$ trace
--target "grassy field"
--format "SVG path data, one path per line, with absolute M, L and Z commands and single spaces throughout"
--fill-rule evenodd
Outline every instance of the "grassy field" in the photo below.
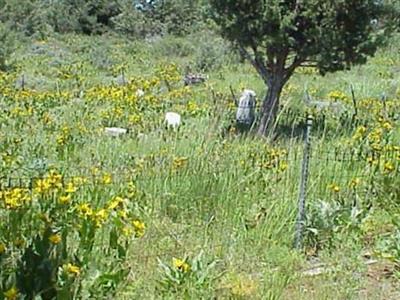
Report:
M 263 84 L 249 64 L 237 62 L 235 54 L 218 38 L 206 34 L 182 39 L 170 37 L 145 42 L 129 41 L 114 36 L 92 37 L 66 35 L 24 43 L 12 57 L 14 68 L 0 74 L 0 219 L 0 299 L 110 299 L 255 299 L 399 299 L 400 225 L 400 134 L 399 130 L 400 102 L 400 42 L 396 39 L 364 66 L 321 77 L 311 69 L 300 69 L 284 89 L 281 109 L 275 135 L 267 138 L 239 135 L 231 125 L 236 113 L 229 86 L 238 94 L 242 88 L 255 89 L 260 103 L 265 91 Z M 293 249 L 303 149 L 303 136 L 306 114 L 314 115 L 311 143 L 311 156 L 307 194 L 307 216 L 303 250 Z M 188 66 L 195 70 L 203 68 L 210 78 L 204 85 L 184 87 L 181 78 Z M 166 130 L 162 122 L 166 111 L 181 113 L 184 123 L 178 131 Z M 320 112 L 305 104 L 306 91 L 315 99 L 340 105 L 342 112 L 328 108 Z M 103 128 L 112 126 L 129 128 L 129 133 L 117 138 L 106 135 Z M 354 118 L 352 87 L 358 112 Z

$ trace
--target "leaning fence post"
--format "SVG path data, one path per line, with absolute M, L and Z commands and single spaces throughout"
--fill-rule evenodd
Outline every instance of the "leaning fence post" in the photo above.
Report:
M 306 214 L 305 210 L 306 194 L 307 184 L 309 172 L 310 149 L 311 147 L 311 132 L 313 120 L 312 116 L 308 114 L 307 119 L 305 137 L 305 141 L 303 157 L 301 173 L 300 184 L 299 198 L 298 205 L 298 210 L 296 226 L 295 237 L 295 248 L 300 249 L 302 245 L 303 233 Z
M 352 117 L 352 122 L 354 125 L 354 121 L 355 123 L 357 116 L 358 118 L 358 112 L 357 103 L 356 99 L 353 85 L 350 86 L 351 90 L 352 98 L 354 109 L 354 111 Z

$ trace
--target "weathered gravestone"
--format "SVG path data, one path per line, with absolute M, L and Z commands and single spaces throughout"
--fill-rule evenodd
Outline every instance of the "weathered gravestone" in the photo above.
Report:
M 198 74 L 188 73 L 190 74 L 186 74 L 183 79 L 184 83 L 185 86 L 192 85 L 200 84 L 205 82 L 207 80 L 207 76 L 202 74 Z
M 238 101 L 237 106 L 236 121 L 237 129 L 241 131 L 245 131 L 249 130 L 252 126 L 255 120 L 256 98 L 256 94 L 254 91 L 245 89 L 242 93 Z

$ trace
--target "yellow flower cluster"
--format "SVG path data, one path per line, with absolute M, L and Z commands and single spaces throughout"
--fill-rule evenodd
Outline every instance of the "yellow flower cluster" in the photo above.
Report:
M 145 228 L 146 228 L 144 223 L 143 222 L 138 220 L 134 220 L 132 223 L 134 230 L 136 238 L 137 237 L 141 237 L 143 236 L 145 232 Z
M 353 188 L 353 189 L 360 185 L 361 181 L 360 178 L 354 178 L 350 181 L 349 186 L 349 187 Z
M 329 184 L 328 187 L 331 191 L 335 193 L 339 193 L 341 189 L 340 188 L 336 183 L 331 183 L 333 184 Z
M 64 145 L 70 140 L 71 136 L 71 130 L 68 126 L 64 126 L 61 130 L 61 133 L 56 137 L 56 141 L 58 145 L 62 146 Z
M 319 73 L 318 69 L 314 67 L 298 67 L 295 71 L 296 74 L 311 75 L 315 75 Z
M 31 201 L 32 199 L 28 189 L 18 188 L 11 188 L 9 189 L 5 189 L 4 191 L 0 191 L 0 203 L 2 203 L 6 209 L 10 209 L 12 210 L 17 209 L 22 207 Z
M 349 102 L 349 97 L 348 99 L 347 95 L 342 92 L 338 90 L 335 90 L 328 93 L 327 96 L 330 100 L 337 102 L 337 101 L 342 102 Z
M 286 97 L 286 96 L 290 95 L 299 91 L 299 87 L 298 86 L 293 84 L 289 82 L 290 83 L 287 83 L 284 87 L 282 91 L 282 97 Z
M 56 245 L 60 243 L 61 241 L 61 236 L 58 234 L 52 234 L 51 236 L 50 234 L 49 240 L 51 243 Z
M 281 172 L 285 171 L 288 167 L 288 163 L 286 159 L 287 153 L 287 151 L 283 149 L 271 148 L 266 148 L 264 153 L 262 153 L 259 155 L 255 154 L 258 152 L 251 153 L 250 156 L 256 163 L 257 166 L 264 169 L 276 170 L 277 172 Z
M 167 82 L 171 84 L 172 83 L 176 83 L 182 80 L 178 67 L 176 64 L 161 64 L 161 65 L 157 67 L 156 73 L 158 77 L 162 80 Z
M 35 185 L 34 191 L 38 194 L 45 194 L 49 193 L 53 191 L 57 191 L 61 189 L 63 185 L 62 179 L 62 175 L 57 172 L 58 171 L 52 170 L 51 170 L 47 176 L 41 179 L 36 180 Z
M 100 228 L 112 218 L 118 218 L 120 223 L 121 221 L 124 225 L 122 231 L 125 236 L 135 235 L 137 237 L 142 237 L 145 232 L 145 225 L 143 222 L 136 219 L 129 221 L 129 212 L 127 208 L 128 203 L 128 199 L 119 196 L 115 196 L 103 207 L 97 209 L 93 208 L 90 203 L 83 203 L 75 205 L 75 210 L 82 219 L 88 220 L 92 222 L 96 228 Z
M 14 118 L 23 117 L 29 117 L 33 115 L 33 111 L 34 112 L 32 107 L 16 106 L 10 110 L 10 116 Z
M 354 139 L 352 140 L 357 140 L 357 141 L 361 140 L 366 136 L 367 128 L 364 126 L 363 125 L 359 126 L 356 130 L 355 133 L 352 138 Z
M 168 92 L 166 96 L 170 101 L 175 101 L 178 99 L 183 99 L 189 97 L 190 97 L 194 94 L 189 86 L 184 86 L 186 87 L 178 88 L 174 89 Z
M 188 161 L 188 157 L 175 157 L 173 160 L 172 167 L 175 171 L 176 170 L 183 168 L 186 165 Z
M 15 287 L 13 287 L 3 293 L 5 298 L 5 299 L 10 300 L 16 300 L 18 298 L 19 294 L 18 289 Z
M 184 260 L 177 258 L 173 258 L 173 264 L 174 268 L 175 268 L 179 271 L 183 273 L 185 273 L 189 272 L 191 268 L 189 264 Z
M 70 263 L 68 263 L 62 266 L 63 269 L 66 273 L 75 277 L 79 276 L 81 274 L 81 270 L 80 267 L 77 266 Z

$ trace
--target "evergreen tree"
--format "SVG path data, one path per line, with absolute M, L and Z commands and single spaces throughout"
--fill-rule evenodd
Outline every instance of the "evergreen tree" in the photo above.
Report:
M 354 65 L 365 63 L 368 56 L 372 56 L 387 37 L 391 27 L 391 23 L 386 21 L 399 14 L 396 8 L 398 1 L 382 0 L 210 0 L 214 19 L 220 26 L 222 35 L 236 44 L 242 53 L 252 64 L 265 83 L 268 89 L 262 107 L 258 133 L 264 135 L 271 127 L 275 120 L 279 107 L 280 94 L 283 88 L 298 67 L 317 67 L 321 74 L 347 69 Z

